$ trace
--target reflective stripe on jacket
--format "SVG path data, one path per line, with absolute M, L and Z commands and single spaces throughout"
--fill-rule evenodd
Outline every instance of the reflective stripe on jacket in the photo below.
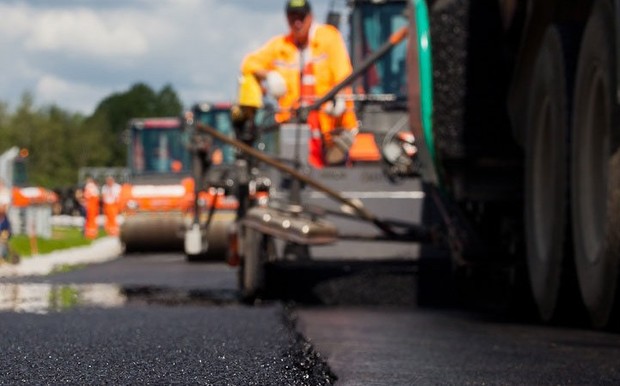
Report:
M 112 185 L 104 184 L 101 189 L 102 200 L 104 204 L 114 204 L 118 203 L 120 196 L 121 191 L 121 187 L 117 182 Z
M 290 113 L 286 110 L 292 107 L 297 107 L 300 93 L 300 52 L 295 44 L 291 34 L 274 37 L 258 50 L 247 55 L 242 62 L 241 71 L 244 75 L 253 74 L 259 71 L 278 71 L 283 77 L 287 85 L 287 93 L 278 100 L 279 105 L 283 110 L 276 118 L 280 123 L 290 119 Z M 309 52 L 304 61 L 305 65 L 312 63 L 315 78 L 314 85 L 317 97 L 324 95 L 335 85 L 348 76 L 352 71 L 352 67 L 345 44 L 339 31 L 331 25 L 313 24 L 311 28 L 308 46 Z M 336 127 L 350 129 L 357 127 L 357 122 L 352 101 L 347 101 L 347 111 L 341 116 L 336 118 L 321 112 L 319 117 L 325 142 L 329 143 L 331 139 L 331 131 Z M 342 93 L 351 93 L 350 88 L 346 88 Z

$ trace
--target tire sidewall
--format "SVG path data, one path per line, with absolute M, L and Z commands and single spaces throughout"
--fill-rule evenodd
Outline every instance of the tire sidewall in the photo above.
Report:
M 575 260 L 581 293 L 594 325 L 600 327 L 607 324 L 614 302 L 618 276 L 618 258 L 620 254 L 620 182 L 618 176 L 620 172 L 620 163 L 618 157 L 619 142 L 617 133 L 618 115 L 615 99 L 615 56 L 613 44 L 604 45 L 600 42 L 609 41 L 615 35 L 613 24 L 613 8 L 607 0 L 596 2 L 584 33 L 579 57 L 574 104 L 574 120 L 572 136 L 572 202 L 573 234 L 575 253 Z M 587 168 L 587 160 L 583 160 L 586 150 L 594 154 L 601 152 L 609 152 L 607 191 L 606 197 L 600 197 L 607 205 L 604 226 L 604 243 L 597 261 L 587 256 L 586 247 L 587 240 L 582 227 L 586 226 L 581 213 L 590 208 L 582 208 L 580 198 L 588 188 L 579 177 Z M 587 140 L 589 132 L 597 128 L 589 127 L 588 116 L 593 113 L 588 110 L 595 73 L 605 88 L 609 115 L 609 125 L 605 128 L 610 149 L 585 149 L 591 142 Z
M 550 27 L 544 37 L 535 66 L 530 85 L 530 97 L 526 112 L 525 199 L 525 230 L 527 263 L 531 290 L 543 320 L 550 320 L 555 312 L 559 292 L 565 240 L 567 196 L 566 135 L 568 129 L 565 75 L 561 37 L 556 27 Z M 546 224 L 549 220 L 553 218 L 553 224 Z M 541 209 L 545 215 L 541 219 Z M 543 119 L 546 113 L 549 119 Z

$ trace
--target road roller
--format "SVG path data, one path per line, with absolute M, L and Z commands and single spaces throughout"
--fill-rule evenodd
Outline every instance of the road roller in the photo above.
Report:
M 191 226 L 195 213 L 203 219 L 211 213 L 209 220 L 209 231 L 205 236 L 212 246 L 208 252 L 188 255 L 189 260 L 223 257 L 225 245 L 225 230 L 234 217 L 237 201 L 224 190 L 215 187 L 208 189 L 198 189 L 192 174 L 192 148 L 194 139 L 186 129 L 188 115 L 182 117 L 144 118 L 130 120 L 127 131 L 128 147 L 128 166 L 131 172 L 130 180 L 122 185 L 120 203 L 123 220 L 120 230 L 120 238 L 126 252 L 161 251 L 183 251 L 186 230 Z M 217 112 L 227 116 L 226 105 L 218 106 Z M 219 118 L 218 125 L 225 131 L 226 121 Z M 220 173 L 219 166 L 214 166 L 211 173 Z

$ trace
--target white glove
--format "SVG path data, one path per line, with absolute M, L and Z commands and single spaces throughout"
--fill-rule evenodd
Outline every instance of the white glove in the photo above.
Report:
M 335 101 L 331 101 L 331 100 L 325 103 L 324 112 L 334 117 L 338 117 L 340 116 L 345 112 L 346 108 L 346 102 L 343 98 L 339 97 L 335 97 Z
M 283 96 L 287 91 L 287 86 L 284 79 L 278 72 L 274 71 L 269 71 L 265 79 L 265 85 L 267 94 L 277 99 Z

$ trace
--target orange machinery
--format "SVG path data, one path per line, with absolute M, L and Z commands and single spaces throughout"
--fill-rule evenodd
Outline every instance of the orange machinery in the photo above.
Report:
M 192 222 L 195 202 L 198 206 L 198 211 L 202 217 L 212 215 L 208 238 L 212 243 L 208 255 L 192 256 L 187 258 L 225 258 L 226 232 L 229 223 L 233 221 L 237 204 L 236 200 L 220 189 L 202 189 L 197 200 L 195 198 L 195 183 L 191 175 L 191 153 L 182 118 L 169 117 L 163 118 L 132 119 L 129 123 L 128 132 L 129 141 L 128 156 L 128 165 L 131 171 L 130 181 L 122 185 L 120 201 L 121 215 L 120 238 L 127 252 L 163 250 L 183 251 L 185 230 Z M 210 210 L 214 205 L 216 210 Z
M 39 187 L 12 187 L 12 206 L 22 208 L 35 205 L 51 205 L 57 202 L 58 198 L 57 194 L 52 191 Z
M 30 238 L 30 245 L 32 253 L 36 254 L 38 251 L 36 240 L 36 236 L 47 238 L 52 237 L 52 206 L 58 202 L 58 198 L 57 194 L 49 190 L 39 187 L 13 187 L 12 188 L 12 201 L 9 213 L 13 234 L 27 234 Z

